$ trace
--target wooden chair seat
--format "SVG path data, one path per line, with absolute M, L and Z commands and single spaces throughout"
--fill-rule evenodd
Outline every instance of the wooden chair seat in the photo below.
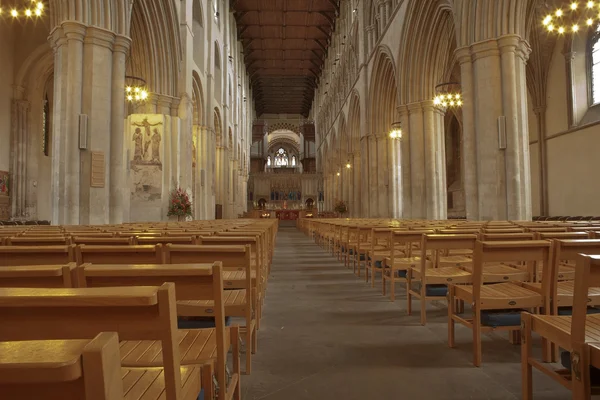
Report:
M 217 357 L 216 329 L 212 328 L 201 329 L 179 330 L 178 335 L 179 352 L 181 356 L 181 365 L 200 365 L 209 363 L 215 361 Z M 144 340 L 146 341 L 122 341 L 120 344 L 121 364 L 126 367 L 159 367 L 163 365 L 162 352 L 160 341 Z M 230 328 L 225 328 L 225 343 L 230 343 Z
M 224 293 L 223 300 L 225 307 L 225 316 L 236 316 L 240 313 L 243 313 L 248 305 L 247 302 L 247 293 L 246 288 L 242 290 L 225 290 Z M 215 301 L 209 300 L 189 300 L 185 301 L 178 301 L 177 304 L 178 315 L 185 316 L 194 316 L 198 313 L 193 311 L 194 308 L 199 307 L 205 308 L 213 305 Z
M 395 258 L 394 261 L 394 266 L 393 264 L 394 269 L 407 269 L 413 267 L 415 267 L 419 265 L 421 261 L 421 257 L 406 257 L 402 258 Z M 428 260 L 427 261 L 428 267 L 432 267 L 432 263 Z M 387 258 L 386 259 L 387 264 L 391 263 L 391 259 Z
M 166 399 L 165 389 L 164 368 L 155 367 L 153 368 L 122 368 L 122 377 L 125 400 Z M 188 400 L 196 400 L 201 389 L 201 371 L 199 367 L 180 367 L 182 388 L 181 391 L 182 399 Z
M 427 280 L 427 284 L 457 284 L 472 283 L 472 273 L 457 267 L 442 267 L 440 268 L 431 268 L 427 269 L 425 274 Z M 421 280 L 421 271 L 417 268 L 411 268 L 411 270 L 413 281 L 417 281 Z
M 557 288 L 556 303 L 557 307 L 573 307 L 573 297 L 575 288 L 574 285 L 574 281 L 562 281 L 557 283 Z M 592 287 L 588 289 L 588 305 L 591 306 L 600 305 L 600 288 Z
M 224 287 L 229 288 L 240 289 L 245 287 L 246 283 L 246 271 L 224 271 L 223 274 Z M 251 271 L 252 286 L 256 286 L 256 271 Z
M 556 344 L 567 351 L 571 351 L 571 334 L 572 316 L 541 315 L 532 315 L 532 328 L 536 332 L 540 333 L 543 337 Z M 600 342 L 600 314 L 589 314 L 586 316 L 585 337 L 585 342 Z
M 495 264 L 487 263 L 483 269 L 483 283 L 490 283 L 504 282 L 517 281 L 525 281 L 529 280 L 529 272 L 522 269 L 502 263 Z M 472 272 L 472 266 L 470 265 L 464 267 L 466 271 Z
M 480 306 L 486 309 L 503 309 L 519 307 L 522 308 L 530 308 L 537 307 L 542 305 L 543 297 L 541 294 L 517 284 L 508 282 L 509 283 L 499 283 L 484 285 L 481 288 L 479 303 Z M 472 303 L 473 299 L 473 286 L 469 285 L 457 285 L 455 288 L 455 297 L 466 302 Z
M 472 258 L 464 255 L 451 255 L 447 256 L 440 256 L 438 260 L 438 267 L 442 268 L 445 267 L 463 267 L 472 265 Z

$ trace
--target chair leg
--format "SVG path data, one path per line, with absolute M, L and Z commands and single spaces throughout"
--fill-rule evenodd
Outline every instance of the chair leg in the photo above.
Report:
M 455 313 L 456 303 L 454 296 L 454 286 L 448 286 L 448 345 L 451 349 L 455 347 L 455 325 L 453 317 Z
M 240 357 L 239 334 L 239 326 L 233 326 L 231 329 L 232 360 L 233 364 L 233 371 L 238 374 L 238 382 L 236 388 L 234 389 L 234 393 L 233 400 L 241 400 L 241 381 L 240 370 L 241 372 L 240 363 Z M 205 397 L 209 399 L 212 397 Z
M 407 275 L 407 285 L 406 289 L 407 295 L 407 314 L 410 315 L 412 314 L 412 301 L 411 288 L 412 282 L 410 274 L 410 270 Z
M 245 350 L 246 359 L 245 374 L 250 376 L 251 372 L 251 368 L 252 340 L 252 336 L 251 321 L 247 321 L 246 326 L 246 352 Z
M 211 363 L 201 367 L 201 384 L 204 391 L 204 398 L 209 399 L 214 399 L 214 388 L 213 379 L 214 371 L 213 364 Z
M 580 343 L 575 345 L 573 349 L 571 365 L 572 365 L 572 370 L 571 374 L 573 378 L 572 383 L 572 400 L 591 400 L 591 394 L 590 369 L 590 361 L 589 346 L 582 343 Z M 578 377 L 574 368 L 579 368 L 580 375 Z M 578 362 L 573 358 L 578 357 Z
M 375 266 L 372 262 L 371 271 L 371 287 L 373 288 L 375 287 L 375 283 L 377 270 L 376 271 Z
M 421 284 L 420 293 L 420 319 L 421 325 L 426 325 L 426 307 L 427 303 L 426 294 L 426 286 L 425 281 L 422 280 Z
M 256 328 L 253 329 L 252 338 L 252 354 L 256 354 L 257 352 L 257 332 Z
M 481 331 L 481 311 L 475 303 L 473 311 L 473 319 L 472 323 L 473 329 L 473 360 L 474 366 L 479 367 L 481 366 L 482 356 Z
M 528 360 L 532 352 L 531 335 L 531 317 L 527 312 L 521 313 L 522 329 L 523 330 L 521 340 L 521 353 L 522 397 L 523 400 L 533 400 L 532 379 L 532 367 Z

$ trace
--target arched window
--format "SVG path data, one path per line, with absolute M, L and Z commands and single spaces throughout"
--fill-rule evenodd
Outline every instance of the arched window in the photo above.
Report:
M 275 166 L 278 167 L 288 166 L 289 164 L 289 159 L 286 151 L 282 148 L 280 148 L 277 152 L 275 156 Z
M 268 156 L 267 159 L 267 166 L 271 166 L 271 156 Z
M 590 66 L 589 69 L 590 73 L 591 93 L 591 100 L 592 104 L 596 104 L 600 103 L 600 25 L 592 35 L 590 40 L 589 45 L 588 57 Z
M 291 161 L 291 166 L 294 167 L 296 166 L 296 159 L 295 155 L 293 155 Z

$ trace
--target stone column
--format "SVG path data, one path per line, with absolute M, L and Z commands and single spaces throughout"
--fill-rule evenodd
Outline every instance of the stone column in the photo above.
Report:
M 376 136 L 377 168 L 377 183 L 378 205 L 378 209 L 377 216 L 381 218 L 391 217 L 389 188 L 392 183 L 390 178 L 391 170 L 390 171 L 391 161 L 389 157 L 390 140 L 385 133 L 381 133 Z
M 368 143 L 368 136 L 361 136 L 360 141 L 361 155 L 360 178 L 360 189 L 359 195 L 361 199 L 361 217 L 366 218 L 370 216 L 371 202 L 369 198 L 369 189 L 370 185 L 369 178 L 369 172 L 370 166 L 369 159 L 370 157 Z
M 125 145 L 124 141 L 125 129 L 124 118 L 125 120 L 125 97 L 124 93 L 125 79 L 126 59 L 131 43 L 131 39 L 124 36 L 118 35 L 115 39 L 113 50 L 112 76 L 111 121 L 110 146 L 110 162 L 109 171 L 110 195 L 109 224 L 119 224 L 123 222 L 124 202 L 124 196 L 129 196 L 129 191 L 126 184 L 125 173 L 126 169 L 125 160 Z
M 426 195 L 426 188 L 425 183 L 426 179 L 425 170 L 425 156 L 424 151 L 425 149 L 423 125 L 424 127 L 423 112 L 421 103 L 412 103 L 407 106 L 409 116 L 408 143 L 410 154 L 411 209 L 412 218 L 418 219 L 423 218 L 427 218 Z
M 18 218 L 24 218 L 28 217 L 26 210 L 27 184 L 27 158 L 29 127 L 29 102 L 24 100 L 13 100 L 12 109 L 12 121 L 11 126 L 12 130 L 11 151 L 11 177 L 10 185 L 11 207 L 11 216 Z
M 407 106 L 403 105 L 397 107 L 402 129 L 402 137 L 399 143 L 400 165 L 401 173 L 400 177 L 401 181 L 401 191 L 400 195 L 401 199 L 401 218 L 408 219 L 412 218 L 412 196 L 411 173 L 410 135 L 409 129 L 410 127 L 409 112 Z
M 476 174 L 478 218 L 484 220 L 522 220 L 531 218 L 531 196 L 528 189 L 530 180 L 528 119 L 527 114 L 527 101 L 525 77 L 525 64 L 529 50 L 527 43 L 516 35 L 506 35 L 500 38 L 488 40 L 471 45 L 468 50 L 472 61 L 472 72 L 465 65 L 469 61 L 463 61 L 463 73 L 470 72 L 471 82 L 463 80 L 463 85 L 468 87 L 472 81 L 472 91 L 465 91 L 465 104 L 474 103 L 474 132 L 477 132 L 477 141 L 470 137 L 471 132 L 465 131 L 467 135 L 463 140 L 475 144 L 477 173 Z M 465 189 L 467 197 L 468 216 L 472 218 L 470 201 L 472 193 L 465 178 Z M 505 120 L 505 138 L 501 134 L 498 128 L 500 119 Z M 465 147 L 465 164 L 469 169 L 468 158 L 473 154 Z M 459 50 L 461 60 L 465 60 L 464 50 Z M 506 147 L 500 146 L 499 138 Z M 469 172 L 465 168 L 465 177 Z
M 378 181 L 377 166 L 378 162 L 377 145 L 377 138 L 371 133 L 368 137 L 369 165 L 368 171 L 369 177 L 369 187 L 368 192 L 370 207 L 369 217 L 373 218 L 379 215 L 379 202 Z
M 475 126 L 475 111 L 473 78 L 473 66 L 469 47 L 456 50 L 456 55 L 461 67 L 461 86 L 462 96 L 464 100 L 462 108 L 463 119 L 462 134 L 462 164 L 463 182 L 465 197 L 466 217 L 470 220 L 479 220 L 477 173 L 477 156 Z
M 362 216 L 362 209 L 361 186 L 361 169 L 362 167 L 361 152 L 356 150 L 353 154 L 352 181 L 351 191 L 353 199 L 352 215 L 354 218 L 358 218 Z
M 577 96 L 574 95 L 573 86 L 576 79 L 573 72 L 575 69 L 573 65 L 575 58 L 576 52 L 570 51 L 564 53 L 566 72 L 566 81 L 567 105 L 568 123 L 569 129 L 577 125 L 578 116 L 577 109 Z
M 447 203 L 444 202 L 446 189 L 445 184 L 445 166 L 443 163 L 445 149 L 443 146 L 443 126 L 441 120 L 443 114 L 434 106 L 432 101 L 423 102 L 424 128 L 424 138 L 425 174 L 426 196 L 427 219 L 444 219 L 447 214 Z
M 64 218 L 60 223 L 78 225 L 80 217 L 80 160 L 79 137 L 79 118 L 82 108 L 83 66 L 83 42 L 86 30 L 85 25 L 71 21 L 62 23 L 62 29 L 67 39 L 67 69 L 62 71 L 61 76 L 55 76 L 55 86 L 66 85 L 66 97 L 63 104 L 59 105 L 58 108 L 64 105 L 66 111 L 65 120 L 64 133 L 66 140 L 66 149 L 65 188 L 66 196 Z

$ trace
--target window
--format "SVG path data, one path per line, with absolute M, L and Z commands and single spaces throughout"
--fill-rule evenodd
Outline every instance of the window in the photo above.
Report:
M 267 166 L 269 166 L 270 168 L 271 164 L 271 156 L 268 156 L 267 159 Z
M 46 95 L 43 106 L 42 125 L 42 148 L 44 156 L 49 156 L 50 126 L 50 110 L 48 98 Z
M 296 157 L 294 156 L 292 156 L 291 165 L 293 167 L 297 166 L 296 165 Z
M 289 165 L 289 161 L 287 153 L 283 148 L 280 148 L 277 152 L 275 156 L 275 166 L 278 167 L 288 166 Z
M 596 104 L 600 103 L 600 24 L 593 34 L 590 41 L 589 58 L 590 66 L 591 88 L 591 98 L 592 104 Z

